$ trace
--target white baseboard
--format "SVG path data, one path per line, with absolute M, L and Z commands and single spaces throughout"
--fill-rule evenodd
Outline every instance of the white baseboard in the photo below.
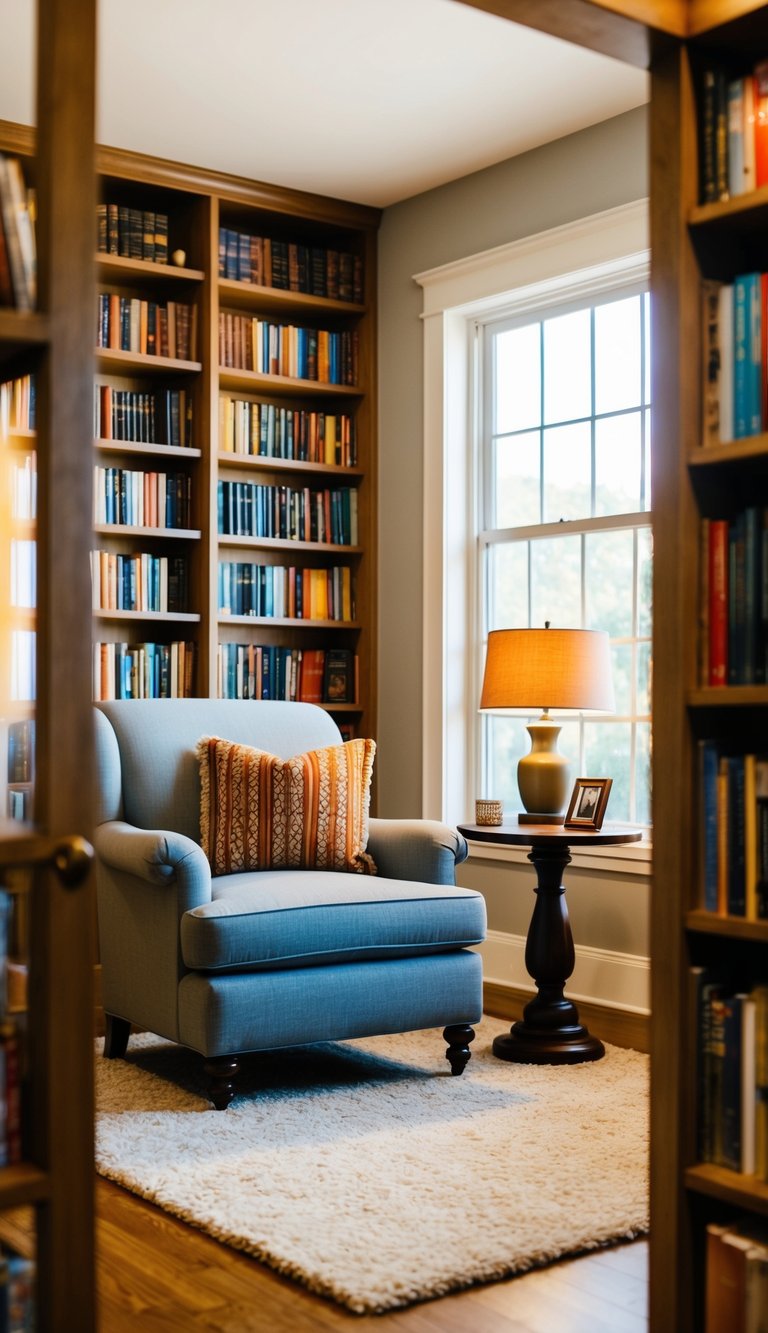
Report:
M 574 971 L 566 986 L 567 995 L 577 1003 L 584 1002 L 643 1015 L 650 1014 L 650 960 L 644 957 L 613 952 L 576 944 Z M 509 986 L 534 993 L 535 987 L 524 962 L 525 937 L 491 930 L 478 950 L 483 958 L 484 980 L 502 987 Z

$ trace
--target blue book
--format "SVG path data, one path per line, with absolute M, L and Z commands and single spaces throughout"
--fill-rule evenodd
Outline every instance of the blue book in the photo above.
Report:
M 719 761 L 719 750 L 716 742 L 709 740 L 700 740 L 699 747 L 700 818 L 701 849 L 702 905 L 706 911 L 716 913 L 718 909 L 718 834 L 717 781 Z
M 742 1052 L 742 1004 L 746 996 L 738 994 L 723 999 L 723 1030 L 724 1043 L 721 1098 L 721 1111 L 722 1131 L 720 1164 L 737 1172 L 741 1171 L 741 1074 Z
M 743 754 L 727 757 L 728 787 L 727 873 L 727 914 L 744 917 L 746 913 L 746 847 L 745 824 L 745 768 Z
M 734 284 L 734 438 L 745 438 L 761 431 L 761 282 L 759 273 L 750 273 L 736 278 Z

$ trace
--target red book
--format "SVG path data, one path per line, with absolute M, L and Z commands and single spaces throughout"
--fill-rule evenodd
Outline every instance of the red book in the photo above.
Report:
M 304 649 L 301 665 L 301 674 L 300 697 L 303 702 L 321 703 L 323 698 L 323 684 L 325 653 L 323 649 Z
M 755 175 L 757 188 L 768 183 L 768 61 L 761 61 L 754 69 L 754 99 L 755 119 L 754 123 L 755 145 Z
M 726 686 L 728 673 L 728 619 L 729 537 L 727 520 L 710 520 L 709 531 L 709 686 Z

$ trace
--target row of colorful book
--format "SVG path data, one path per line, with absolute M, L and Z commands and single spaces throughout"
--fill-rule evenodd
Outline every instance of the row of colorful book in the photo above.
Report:
M 360 256 L 346 251 L 253 234 L 223 225 L 219 231 L 218 270 L 220 278 L 276 288 L 349 302 L 363 303 L 363 264 Z
M 139 612 L 162 613 L 186 612 L 188 605 L 188 564 L 185 556 L 159 556 L 146 552 L 127 554 L 115 553 L 101 549 L 91 551 L 92 609 Z
M 703 738 L 698 743 L 700 906 L 708 912 L 754 920 L 768 920 L 768 754 L 728 753 L 720 742 Z
M 702 285 L 703 381 L 703 445 L 710 446 L 750 437 L 768 430 L 768 275 L 759 271 L 736 276 L 732 282 L 704 281 Z
M 700 1161 L 768 1181 L 768 984 L 736 988 L 713 970 L 697 967 L 690 970 L 695 999 L 697 1046 L 697 1151 Z
M 95 387 L 94 414 L 94 435 L 95 439 L 169 445 L 180 447 L 191 447 L 193 443 L 193 404 L 191 394 L 183 389 L 163 389 L 150 391 L 122 390 L 103 384 Z
M 175 641 L 171 643 L 148 642 L 133 644 L 122 642 L 102 642 L 93 644 L 93 671 L 92 678 L 93 696 L 95 700 L 192 697 L 194 690 L 194 672 L 196 647 L 193 642 Z
M 97 249 L 99 253 L 164 264 L 168 264 L 168 242 L 169 220 L 167 213 L 140 209 L 112 202 L 97 204 Z
M 233 643 L 220 643 L 217 654 L 217 697 L 231 699 L 279 699 L 316 703 L 356 703 L 358 657 L 347 649 L 300 649 L 282 646 Z
M 35 219 L 36 213 L 35 192 L 26 185 L 20 159 L 0 153 L 0 306 L 12 306 L 21 311 L 30 311 L 35 308 L 37 291 Z
M 705 1322 L 705 1333 L 764 1333 L 768 1325 L 768 1225 L 763 1219 L 744 1215 L 728 1222 L 708 1224 L 706 1235 Z
M 734 76 L 721 69 L 710 68 L 704 71 L 702 89 L 701 132 L 701 198 L 704 203 L 717 202 L 752 191 L 768 182 L 768 61 L 762 59 L 745 75 Z
M 292 409 L 258 401 L 234 399 L 221 395 L 219 405 L 219 450 L 250 456 L 269 457 L 349 467 L 355 466 L 357 461 L 355 422 L 350 415 Z
M 354 620 L 355 610 L 351 569 L 347 566 L 313 569 L 238 562 L 220 561 L 218 568 L 218 603 L 220 616 L 245 616 L 350 622 Z
M 185 472 L 160 472 L 96 466 L 94 472 L 94 520 L 96 524 L 185 529 L 191 527 L 191 477 Z
M 316 489 L 254 483 L 219 481 L 217 488 L 218 530 L 220 534 L 325 543 L 356 546 L 358 539 L 358 510 L 357 489 L 350 487 Z
M 170 300 L 164 303 L 135 297 L 127 297 L 115 293 L 99 292 L 98 303 L 97 347 L 165 358 L 194 361 L 197 341 L 197 306 Z
M 701 519 L 699 612 L 700 682 L 703 686 L 752 685 L 765 683 L 768 678 L 768 506 L 750 506 L 728 518 Z
M 272 322 L 260 318 L 222 310 L 219 315 L 219 354 L 221 367 L 301 379 L 316 382 L 355 387 L 358 381 L 358 336 L 355 330 L 334 331 Z

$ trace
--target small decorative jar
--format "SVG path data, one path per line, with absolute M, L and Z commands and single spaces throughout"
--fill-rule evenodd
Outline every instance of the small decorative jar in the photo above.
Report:
M 477 799 L 475 803 L 476 813 L 476 825 L 497 826 L 503 824 L 503 802 L 499 800 L 485 799 Z

